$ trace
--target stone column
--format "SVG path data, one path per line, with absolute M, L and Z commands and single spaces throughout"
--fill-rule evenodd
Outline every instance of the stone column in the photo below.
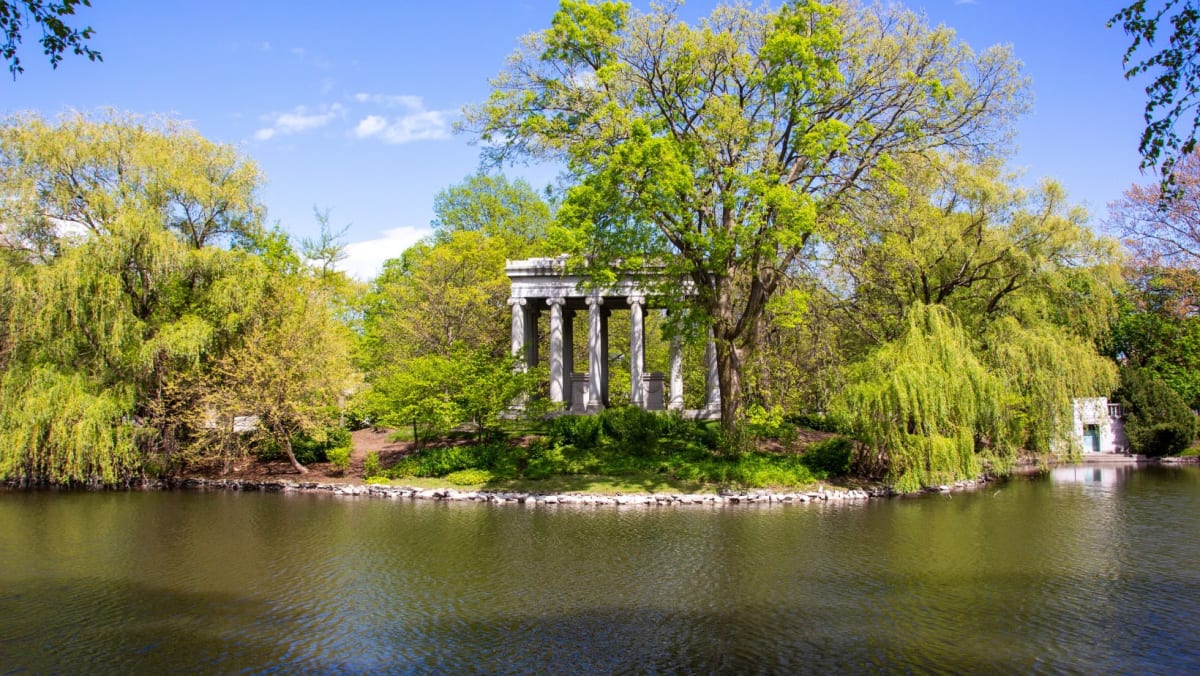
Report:
M 683 392 L 683 345 L 681 336 L 673 336 L 670 341 L 669 352 L 669 393 L 668 410 L 682 410 L 684 405 Z
M 571 373 L 575 373 L 575 310 L 569 310 L 563 307 L 563 371 L 566 382 L 570 383 L 571 379 Z M 569 386 L 566 390 L 566 399 L 571 400 L 571 391 Z
M 601 311 L 601 383 L 600 400 L 605 407 L 610 406 L 609 367 L 609 318 L 612 312 L 606 309 Z
M 627 298 L 631 314 L 630 357 L 630 372 L 631 384 L 630 401 L 635 406 L 645 408 L 643 381 L 644 363 L 644 317 L 643 308 L 645 301 L 643 296 L 634 295 Z
M 603 297 L 593 295 L 586 298 L 589 311 L 588 338 L 588 392 L 584 404 L 587 411 L 596 411 L 603 407 L 602 386 L 603 355 L 602 316 Z
M 706 364 L 706 404 L 705 409 L 710 412 L 719 412 L 721 408 L 717 353 L 711 328 L 709 334 L 709 340 L 706 346 L 705 358 Z
M 554 403 L 562 403 L 565 399 L 566 380 L 564 372 L 564 351 L 563 306 L 565 299 L 561 297 L 554 297 L 546 299 L 550 309 L 550 325 L 549 366 L 550 375 L 549 392 L 550 401 Z
M 539 360 L 538 331 L 538 320 L 540 313 L 539 309 L 535 306 L 531 304 L 524 308 L 525 315 L 524 320 L 525 336 L 524 340 L 525 358 L 525 363 L 527 368 L 532 368 L 536 366 Z
M 508 303 L 511 307 L 511 354 L 515 357 L 523 354 L 524 350 L 526 333 L 525 322 L 525 311 L 526 299 L 513 297 L 508 299 Z

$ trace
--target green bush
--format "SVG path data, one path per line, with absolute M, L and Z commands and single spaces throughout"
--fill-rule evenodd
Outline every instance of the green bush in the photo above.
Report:
M 842 476 L 848 473 L 853 449 L 851 440 L 845 437 L 835 437 L 810 445 L 802 456 L 800 462 L 815 474 L 825 478 Z
M 799 456 L 783 456 L 754 452 L 740 455 L 727 474 L 728 479 L 732 482 L 748 488 L 762 488 L 776 486 L 795 486 L 811 483 L 817 479 L 808 468 L 803 465 Z
M 655 455 L 658 449 L 662 415 L 633 406 L 627 406 L 603 410 L 598 417 L 605 435 L 612 440 L 622 451 L 636 456 L 647 457 Z
M 381 466 L 378 452 L 371 451 L 366 454 L 364 461 L 364 475 L 367 479 L 384 476 L 384 472 Z
M 1143 370 L 1127 367 L 1121 371 L 1122 383 L 1117 395 L 1125 416 L 1124 427 L 1132 450 L 1136 453 L 1152 457 L 1177 454 L 1187 449 L 1196 437 L 1196 418 L 1181 396 L 1152 374 Z
M 471 485 L 484 484 L 492 481 L 494 477 L 491 472 L 483 469 L 464 469 L 446 475 L 445 479 L 451 483 L 457 485 Z
M 328 427 L 309 434 L 303 433 L 294 435 L 291 439 L 292 448 L 298 462 L 307 465 L 331 460 L 328 454 L 331 449 L 351 446 L 351 435 L 349 431 L 340 427 Z
M 339 447 L 328 449 L 326 455 L 331 463 L 340 471 L 344 472 L 348 469 L 350 464 L 351 450 L 351 446 L 339 446 Z
M 588 415 L 564 415 L 550 419 L 547 424 L 547 434 L 555 444 L 571 445 L 580 448 L 592 448 L 600 444 L 602 427 L 598 416 Z

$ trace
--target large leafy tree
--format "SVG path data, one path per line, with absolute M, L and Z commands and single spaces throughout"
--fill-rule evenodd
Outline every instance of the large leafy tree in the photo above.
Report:
M 1004 172 L 1000 162 L 966 163 L 938 154 L 905 157 L 891 172 L 879 172 L 870 182 L 873 188 L 852 206 L 850 223 L 829 238 L 832 264 L 818 276 L 823 294 L 817 296 L 841 312 L 841 322 L 849 325 L 871 345 L 894 339 L 905 326 L 903 317 L 913 303 L 949 306 L 973 336 L 979 336 L 1000 316 L 1017 316 L 1024 322 L 1047 320 L 1094 341 L 1103 338 L 1114 315 L 1114 290 L 1121 284 L 1116 242 L 1095 236 L 1086 224 L 1086 213 L 1069 205 L 1064 190 L 1052 181 L 1044 181 L 1031 190 L 1019 186 L 1017 178 Z
M 1169 188 L 1175 181 L 1176 163 L 1196 149 L 1196 136 L 1200 126 L 1200 5 L 1194 0 L 1162 0 L 1158 3 L 1136 0 L 1113 16 L 1108 23 L 1109 27 L 1119 23 L 1133 39 L 1123 58 L 1127 80 L 1149 75 L 1153 78 L 1146 87 L 1147 100 L 1144 114 L 1146 125 L 1139 144 L 1143 168 L 1157 167 L 1163 177 L 1163 186 Z M 1169 33 L 1166 43 L 1155 43 L 1165 28 Z M 1167 196 L 1174 196 L 1174 191 L 1168 190 Z
M 1067 207 L 1062 189 L 1048 181 L 1031 191 L 1023 190 L 995 164 L 962 164 L 937 154 L 898 161 L 894 171 L 877 177 L 875 190 L 854 205 L 854 224 L 829 241 L 832 260 L 813 303 L 841 329 L 843 357 L 855 364 L 846 371 L 849 387 L 833 400 L 865 443 L 859 456 L 862 467 L 886 473 L 903 488 L 970 475 L 978 457 L 986 457 L 995 469 L 1003 469 L 1017 448 L 1046 453 L 1068 450 L 1072 398 L 1107 394 L 1116 386 L 1115 365 L 1098 350 L 1114 315 L 1114 293 L 1120 282 L 1115 242 L 1093 236 L 1081 211 Z M 979 409 L 994 411 L 979 418 Z
M 487 173 L 481 171 L 441 191 L 434 198 L 435 217 L 432 223 L 437 241 L 446 241 L 453 233 L 461 231 L 475 231 L 503 242 L 507 255 L 514 258 L 523 255 L 526 249 L 535 249 L 546 235 L 553 218 L 552 205 L 523 179 L 510 179 L 503 174 Z
M 1120 312 L 1112 331 L 1110 348 L 1112 356 L 1161 380 L 1174 390 L 1193 408 L 1200 409 L 1200 317 L 1194 313 L 1194 296 L 1180 293 L 1178 287 L 1179 271 L 1149 267 L 1127 269 L 1128 284 L 1120 296 Z
M 72 26 L 68 23 L 78 7 L 90 7 L 90 0 L 2 0 L 0 4 L 0 30 L 3 34 L 3 40 L 0 44 L 0 56 L 6 61 L 14 78 L 24 71 L 18 52 L 23 37 L 22 31 L 34 26 L 40 28 L 41 36 L 38 40 L 52 67 L 57 68 L 64 53 L 69 50 L 76 55 L 84 56 L 91 61 L 103 61 L 100 52 L 92 49 L 87 43 L 93 36 L 94 31 L 89 25 L 81 29 Z
M 359 360 L 373 389 L 365 397 L 374 419 L 382 424 L 423 426 L 430 431 L 440 430 L 471 421 L 482 431 L 531 379 L 514 373 L 509 357 L 510 283 L 505 273 L 505 259 L 545 254 L 545 237 L 551 214 L 550 204 L 523 182 L 498 175 L 478 173 L 439 193 L 435 200 L 434 236 L 411 247 L 401 257 L 387 261 L 364 298 Z
M 946 28 L 930 28 L 921 17 L 894 6 L 796 1 L 774 10 L 722 5 L 695 26 L 680 21 L 670 6 L 637 14 L 624 3 L 563 0 L 548 29 L 528 36 L 494 84 L 489 101 L 468 111 L 466 126 L 483 136 L 486 157 L 499 162 L 523 155 L 564 161 L 576 181 L 559 212 L 559 221 L 575 232 L 576 254 L 587 254 L 594 269 L 664 263 L 667 276 L 690 278 L 694 304 L 716 340 L 724 426 L 730 430 L 741 416 L 743 363 L 757 343 L 756 330 L 767 304 L 802 262 L 811 257 L 814 238 L 839 227 L 846 203 L 860 195 L 873 171 L 903 154 L 935 148 L 984 153 L 1005 135 L 1006 124 L 1025 104 L 1025 83 L 1008 51 L 996 48 L 976 55 Z
M 53 124 L 34 117 L 12 118 L 0 126 L 0 285 L 5 291 L 0 301 L 0 478 L 28 481 L 115 483 L 174 468 L 197 453 L 225 415 L 257 414 L 276 431 L 290 432 L 311 425 L 317 406 L 328 402 L 326 382 L 344 373 L 345 362 L 328 297 L 310 290 L 327 279 L 305 267 L 279 234 L 262 232 L 255 192 L 260 180 L 256 167 L 231 148 L 211 143 L 179 124 L 112 115 L 97 120 L 75 115 Z M 222 401 L 214 395 L 224 391 L 237 395 Z
M 339 306 L 332 287 L 322 283 L 328 278 L 317 271 L 301 268 L 289 274 L 262 274 L 259 278 L 262 301 L 247 321 L 237 345 L 215 360 L 212 369 L 203 380 L 198 399 L 206 412 L 217 414 L 218 419 L 229 420 L 238 415 L 256 417 L 263 432 L 282 448 L 291 465 L 302 474 L 308 471 L 297 459 L 290 440 L 298 434 L 314 434 L 337 421 L 339 402 L 350 393 L 354 378 L 350 362 L 350 337 L 348 328 L 334 317 Z
M 1113 355 L 1160 378 L 1193 406 L 1200 406 L 1200 321 L 1196 314 L 1200 306 L 1200 152 L 1194 151 L 1180 159 L 1175 168 L 1175 182 L 1172 188 L 1173 200 L 1163 200 L 1163 186 L 1157 183 L 1131 186 L 1120 199 L 1110 204 L 1109 229 L 1122 238 L 1131 255 L 1125 267 L 1127 286 L 1121 295 L 1120 318 L 1113 330 L 1111 347 Z
M 242 236 L 257 228 L 258 207 L 252 195 L 260 179 L 254 166 L 227 147 L 211 144 L 180 125 L 113 116 L 97 121 L 74 115 L 57 124 L 30 117 L 13 118 L 0 125 L 0 218 L 4 256 L 0 271 L 7 292 L 0 304 L 5 325 L 0 416 L 0 474 L 30 480 L 111 482 L 128 478 L 149 456 L 168 464 L 188 438 L 189 374 L 237 341 L 248 310 L 256 306 L 248 254 L 205 246 L 220 234 Z

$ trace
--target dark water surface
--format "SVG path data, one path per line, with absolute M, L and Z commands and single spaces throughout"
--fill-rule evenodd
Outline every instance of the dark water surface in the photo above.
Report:
M 978 492 L 837 506 L 624 508 L 488 506 L 300 495 L 179 492 L 92 493 L 0 493 L 0 673 L 217 671 L 486 673 L 673 672 L 1084 672 L 1175 673 L 1200 671 L 1200 468 L 1067 469 L 1047 478 L 996 484 Z

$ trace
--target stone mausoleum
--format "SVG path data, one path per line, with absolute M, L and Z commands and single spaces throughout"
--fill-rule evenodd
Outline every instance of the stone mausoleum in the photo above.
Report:
M 539 363 L 538 318 L 542 312 L 549 312 L 549 399 L 573 413 L 595 412 L 609 405 L 609 318 L 614 311 L 630 311 L 630 400 L 633 405 L 650 410 L 683 410 L 683 363 L 681 342 L 674 338 L 669 346 L 669 374 L 645 372 L 645 318 L 647 310 L 655 306 L 653 295 L 646 293 L 646 274 L 625 274 L 608 288 L 586 289 L 584 277 L 566 272 L 565 257 L 506 261 L 506 272 L 511 281 L 512 335 L 512 354 L 523 357 L 523 364 L 530 369 Z M 719 417 L 720 402 L 715 349 L 710 340 L 705 353 L 706 379 L 705 406 L 701 409 L 684 413 L 699 418 Z M 587 363 L 576 366 L 574 362 L 574 316 L 580 312 L 587 312 Z

